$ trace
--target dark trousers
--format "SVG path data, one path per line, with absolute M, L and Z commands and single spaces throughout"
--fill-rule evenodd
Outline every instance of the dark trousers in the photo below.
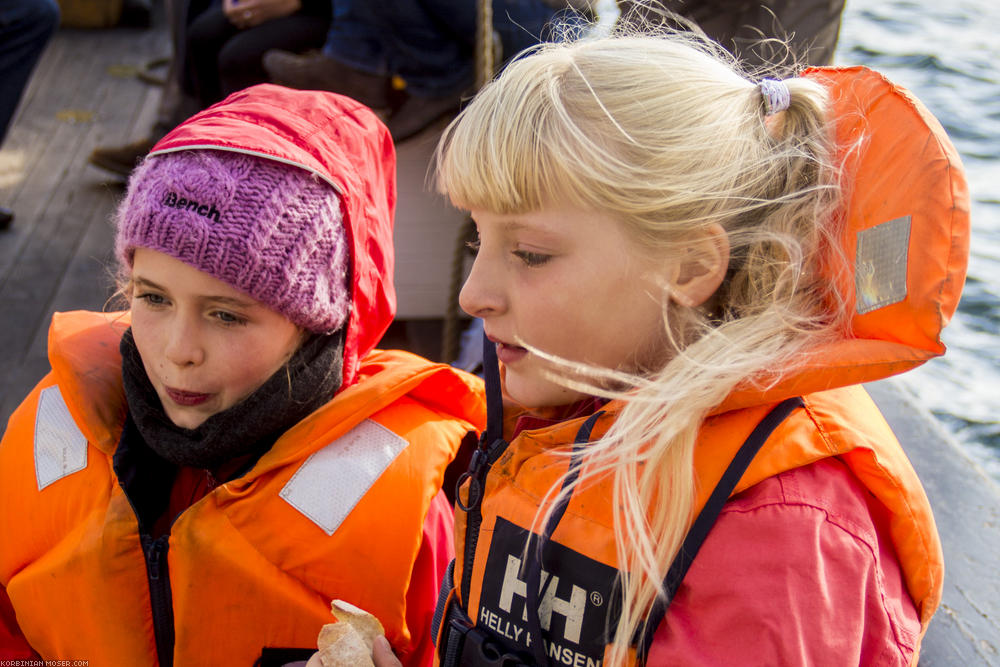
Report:
M 297 52 L 320 48 L 323 44 L 329 25 L 329 16 L 299 13 L 272 20 L 248 29 L 239 29 L 227 19 L 220 4 L 214 4 L 195 18 L 187 28 L 185 61 L 187 91 L 196 97 L 203 108 L 221 100 L 231 93 L 255 84 L 269 81 L 269 77 L 262 65 L 262 56 L 268 49 L 279 49 Z
M 59 24 L 59 9 L 55 0 L 0 0 L 0 144 L 4 138 L 8 127 L 32 72 L 47 42 Z

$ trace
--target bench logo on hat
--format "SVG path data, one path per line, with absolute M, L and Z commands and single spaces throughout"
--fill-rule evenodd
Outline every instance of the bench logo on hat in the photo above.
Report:
M 216 222 L 220 222 L 220 213 L 213 205 L 203 204 L 194 200 L 181 197 L 175 192 L 169 190 L 161 203 L 165 206 L 182 210 L 193 211 L 202 217 L 211 218 Z

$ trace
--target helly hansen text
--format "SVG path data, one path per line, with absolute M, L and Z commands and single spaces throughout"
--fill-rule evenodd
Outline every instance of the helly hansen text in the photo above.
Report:
M 211 218 L 216 222 L 220 222 L 220 213 L 213 205 L 203 204 L 196 201 L 180 197 L 174 192 L 167 192 L 162 202 L 164 206 L 170 207 L 183 210 L 193 211 L 202 217 Z

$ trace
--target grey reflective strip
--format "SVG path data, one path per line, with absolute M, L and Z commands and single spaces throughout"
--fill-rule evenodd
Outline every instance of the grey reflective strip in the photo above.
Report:
M 39 491 L 58 480 L 87 467 L 88 451 L 87 439 L 76 424 L 68 409 L 58 386 L 50 386 L 41 391 L 37 407 L 34 438 L 34 453 L 37 484 Z
M 907 293 L 907 260 L 911 221 L 910 216 L 904 216 L 859 232 L 857 236 L 857 252 L 855 273 L 856 301 L 856 310 L 859 315 L 905 300 Z
M 283 488 L 278 495 L 315 523 L 329 535 L 333 534 L 351 511 L 384 471 L 407 445 L 405 439 L 373 421 L 366 420 L 345 434 L 308 458 Z

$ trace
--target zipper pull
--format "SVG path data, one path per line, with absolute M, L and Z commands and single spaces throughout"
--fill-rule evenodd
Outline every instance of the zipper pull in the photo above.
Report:
M 478 507 L 482 499 L 483 473 L 484 468 L 488 468 L 489 455 L 482 439 L 471 457 L 468 469 L 460 476 L 456 484 L 456 502 L 459 508 L 468 513 Z M 469 503 L 464 503 L 460 492 L 465 480 L 469 480 L 468 495 Z
M 150 580 L 158 580 L 160 577 L 160 567 L 163 550 L 163 543 L 159 538 L 151 543 L 148 551 L 149 573 Z
M 485 449 L 479 446 L 474 452 L 470 462 L 469 467 L 465 474 L 478 477 L 480 469 L 488 461 L 488 456 Z

